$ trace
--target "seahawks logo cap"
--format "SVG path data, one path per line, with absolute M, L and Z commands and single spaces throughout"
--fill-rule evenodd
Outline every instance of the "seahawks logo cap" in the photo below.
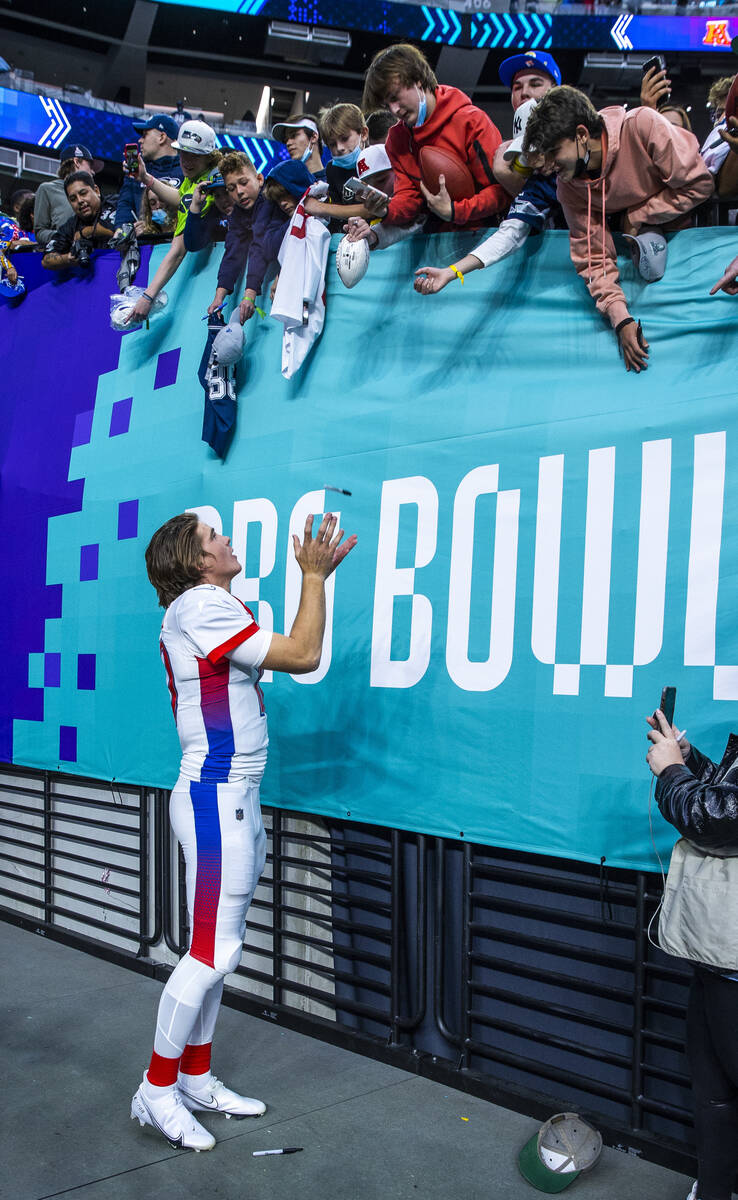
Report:
M 174 149 L 185 151 L 192 154 L 207 156 L 212 154 L 217 148 L 215 131 L 203 121 L 195 120 L 186 121 L 180 126 L 176 141 L 172 143 Z

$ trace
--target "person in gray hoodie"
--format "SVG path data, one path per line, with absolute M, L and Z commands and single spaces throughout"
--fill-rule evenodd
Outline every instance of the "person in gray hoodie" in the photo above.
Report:
M 45 249 L 55 232 L 75 215 L 66 195 L 65 181 L 73 172 L 86 171 L 93 175 L 95 163 L 92 155 L 88 148 L 78 143 L 68 143 L 61 148 L 58 179 L 41 184 L 36 193 L 34 212 L 34 234 L 39 245 Z

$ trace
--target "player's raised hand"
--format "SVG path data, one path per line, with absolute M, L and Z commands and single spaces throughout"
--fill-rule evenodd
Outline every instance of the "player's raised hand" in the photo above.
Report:
M 296 559 L 304 575 L 311 574 L 316 575 L 325 580 L 358 542 L 356 535 L 352 535 L 341 545 L 345 530 L 340 529 L 336 532 L 337 519 L 332 513 L 326 513 L 314 538 L 312 534 L 314 516 L 310 513 L 306 519 L 303 543 L 293 533 L 293 544 Z

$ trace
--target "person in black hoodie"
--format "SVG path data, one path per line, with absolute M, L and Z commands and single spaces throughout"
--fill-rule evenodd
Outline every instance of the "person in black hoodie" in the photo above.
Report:
M 687 1048 L 695 1105 L 695 1127 L 699 1175 L 687 1200 L 730 1200 L 738 1162 L 738 972 L 696 962 L 690 993 L 687 1020 Z M 693 747 L 675 727 L 670 727 L 660 710 L 650 719 L 648 763 L 657 780 L 655 798 L 662 814 L 701 854 L 725 859 L 738 856 L 738 737 L 731 735 L 721 763 L 717 765 Z
M 229 195 L 233 198 L 234 206 L 228 221 L 224 255 L 218 275 L 216 293 L 207 311 L 212 314 L 232 292 L 248 261 L 245 292 L 240 305 L 240 319 L 242 324 L 253 316 L 256 298 L 260 293 L 269 264 L 276 261 L 288 218 L 265 197 L 262 191 L 264 180 L 247 154 L 235 150 L 220 161 L 219 168 Z

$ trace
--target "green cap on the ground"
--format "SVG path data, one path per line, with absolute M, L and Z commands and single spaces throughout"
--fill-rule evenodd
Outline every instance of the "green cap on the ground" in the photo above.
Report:
M 537 1132 L 523 1147 L 519 1155 L 518 1164 L 521 1173 L 527 1181 L 540 1191 L 551 1194 L 561 1192 L 577 1178 L 580 1172 L 574 1171 L 565 1174 L 551 1170 L 541 1161 L 538 1150 L 538 1143 L 539 1133 Z
M 569 1186 L 581 1172 L 590 1169 L 598 1159 L 602 1148 L 602 1136 L 575 1113 L 560 1113 L 551 1117 L 523 1147 L 518 1158 L 519 1169 L 524 1178 L 539 1191 L 550 1194 L 559 1193 Z

